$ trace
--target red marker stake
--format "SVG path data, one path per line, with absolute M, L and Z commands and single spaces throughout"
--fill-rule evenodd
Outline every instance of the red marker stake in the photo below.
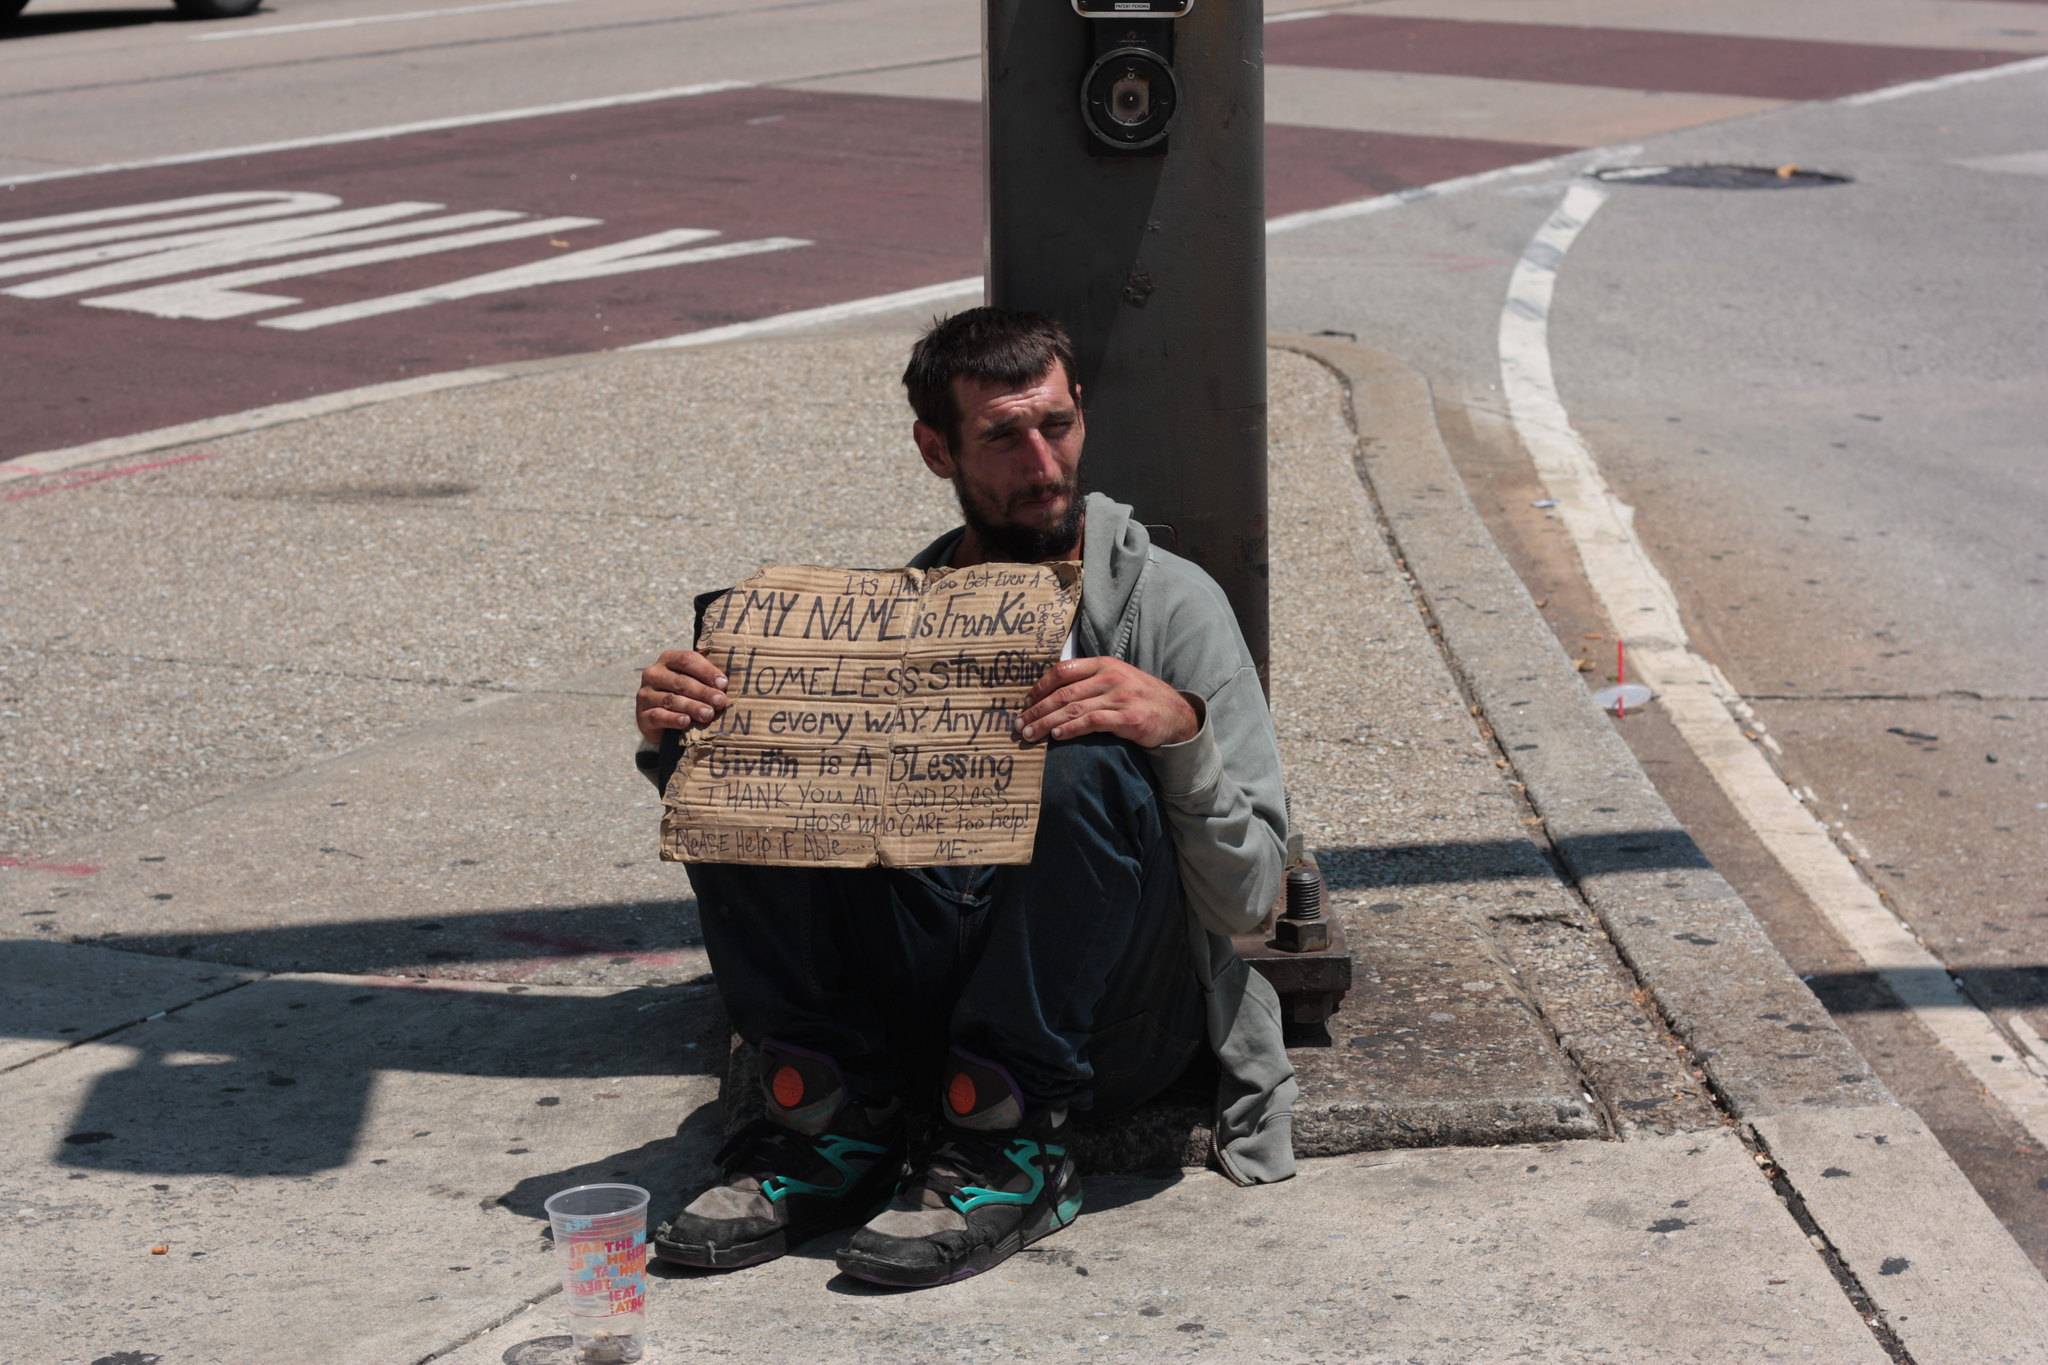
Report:
M 1623 641 L 1617 638 L 1617 688 L 1624 686 L 1626 682 L 1625 669 L 1625 647 Z M 1616 697 L 1618 718 L 1625 718 L 1626 712 L 1625 694 L 1618 692 Z

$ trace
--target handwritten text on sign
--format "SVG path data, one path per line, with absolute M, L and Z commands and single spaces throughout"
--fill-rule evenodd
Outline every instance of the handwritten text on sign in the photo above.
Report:
M 869 571 L 781 565 L 764 569 L 711 605 L 697 647 L 727 675 L 731 704 L 711 729 L 691 732 L 664 799 L 662 856 L 669 860 L 842 867 L 1024 863 L 1032 856 L 1043 771 L 1043 747 L 1022 746 L 1013 730 L 1030 688 L 1062 651 L 1079 599 L 1079 565 L 986 564 L 962 569 Z

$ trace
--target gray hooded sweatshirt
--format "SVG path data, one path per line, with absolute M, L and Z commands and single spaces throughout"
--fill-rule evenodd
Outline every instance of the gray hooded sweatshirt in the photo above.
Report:
M 1278 998 L 1271 985 L 1236 956 L 1228 936 L 1255 928 L 1274 901 L 1284 873 L 1286 832 L 1285 790 L 1274 727 L 1253 661 L 1223 591 L 1204 571 L 1154 544 L 1129 507 L 1096 492 L 1086 499 L 1081 612 L 1076 625 L 1076 654 L 1121 658 L 1202 703 L 1203 724 L 1193 739 L 1148 750 L 1176 848 L 1205 1005 L 1209 1041 L 1221 1066 L 1215 1125 L 1215 1154 L 1222 1171 L 1240 1185 L 1282 1180 L 1294 1174 L 1290 1118 L 1298 1087 L 1284 1047 Z M 912 559 L 913 568 L 947 565 L 962 531 L 955 528 Z

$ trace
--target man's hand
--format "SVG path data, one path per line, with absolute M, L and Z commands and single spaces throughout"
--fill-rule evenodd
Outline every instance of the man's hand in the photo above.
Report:
M 663 731 L 685 731 L 710 725 L 730 704 L 724 689 L 728 680 L 708 658 L 693 650 L 668 650 L 643 671 L 635 703 L 635 719 L 641 735 L 650 742 L 658 742 Z
M 1029 743 L 1043 738 L 1068 739 L 1091 733 L 1109 733 L 1146 748 L 1189 740 L 1200 730 L 1201 718 L 1186 698 L 1167 683 L 1123 661 L 1103 656 L 1059 661 L 1050 666 L 1032 688 L 1020 718 L 1019 736 Z

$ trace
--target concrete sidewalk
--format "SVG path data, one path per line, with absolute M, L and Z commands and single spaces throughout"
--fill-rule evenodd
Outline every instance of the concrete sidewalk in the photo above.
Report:
M 162 453 L 194 459 L 7 503 L 0 551 L 18 608 L 0 633 L 6 861 L 0 1191 L 17 1233 L 0 1246 L 0 1331 L 21 1361 L 542 1361 L 566 1357 L 541 1199 L 583 1179 L 630 1178 L 666 1197 L 701 1175 L 718 1136 L 725 1030 L 680 871 L 655 860 L 656 798 L 630 766 L 629 696 L 639 664 L 682 631 L 689 595 L 776 560 L 894 564 L 951 521 L 950 491 L 915 466 L 896 377 L 908 332 L 586 359 Z M 1301 1178 L 1248 1192 L 1175 1164 L 1204 1148 L 1198 1106 L 1090 1137 L 1091 1175 L 1087 1218 L 989 1277 L 920 1295 L 872 1294 L 831 1274 L 829 1239 L 768 1268 L 654 1285 L 652 1357 L 1065 1359 L 2048 1360 L 2048 1289 L 1914 1117 L 1893 1103 L 1658 801 L 1479 526 L 1437 441 L 1427 390 L 1389 356 L 1308 342 L 1272 351 L 1274 706 L 1297 810 L 1358 959 L 1358 981 L 1323 1045 L 1299 1048 Z

